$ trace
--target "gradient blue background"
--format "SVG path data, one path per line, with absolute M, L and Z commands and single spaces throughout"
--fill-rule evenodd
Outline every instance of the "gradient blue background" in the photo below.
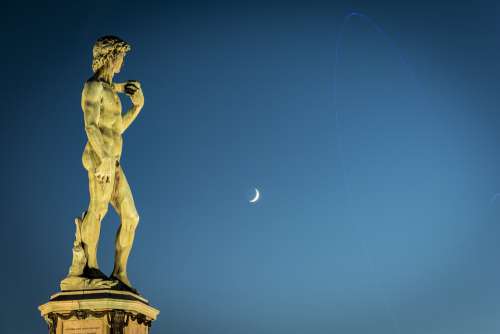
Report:
M 2 144 L 0 250 L 2 255 L 0 321 L 3 333 L 31 334 L 48 332 L 36 308 L 55 293 L 70 264 L 75 219 L 88 205 L 87 177 L 80 160 L 86 138 L 80 106 L 81 88 L 91 74 L 91 46 L 100 35 L 116 34 L 133 46 L 116 80 L 137 79 L 142 82 L 146 103 L 141 115 L 125 134 L 124 166 L 141 218 L 129 266 L 131 281 L 161 312 L 152 333 L 324 334 L 491 334 L 500 332 L 500 200 L 490 205 L 490 197 L 500 190 L 500 24 L 500 5 L 496 1 L 234 2 L 174 2 L 151 3 L 106 1 L 42 5 L 17 1 L 4 6 L 1 13 L 2 73 L 0 136 Z M 112 270 L 114 235 L 119 222 L 112 209 L 101 226 L 100 263 L 105 273 Z M 334 74 L 336 40 L 345 15 L 353 10 L 364 12 L 379 24 L 392 41 L 365 20 L 355 16 L 345 25 L 337 70 Z M 256 206 L 248 203 L 256 186 L 263 192 Z

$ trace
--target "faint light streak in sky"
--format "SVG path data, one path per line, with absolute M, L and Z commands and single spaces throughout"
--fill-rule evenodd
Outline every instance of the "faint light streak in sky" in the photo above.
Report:
M 498 198 L 500 197 L 500 193 L 495 193 L 490 199 L 490 205 L 493 205 L 497 199 Z
M 399 56 L 399 60 L 403 66 L 409 71 L 412 80 L 416 79 L 415 78 L 413 71 L 409 66 L 397 44 L 394 41 L 375 20 L 363 13 L 355 11 L 353 11 L 346 14 L 344 17 L 337 36 L 335 47 L 335 56 L 333 74 L 333 104 L 335 115 L 336 143 L 344 187 L 347 194 L 348 202 L 352 197 L 351 190 L 348 186 L 344 161 L 340 127 L 340 115 L 338 110 L 337 95 L 338 82 L 337 78 L 339 61 L 340 61 L 342 41 L 344 37 L 344 32 L 346 25 L 350 22 L 352 18 L 356 17 L 366 22 L 375 29 L 378 33 L 382 35 L 389 45 L 393 47 L 397 52 Z M 401 334 L 401 332 L 398 320 L 386 299 L 384 299 L 383 303 L 391 318 L 394 334 Z M 373 257 L 363 241 L 363 247 L 367 258 L 372 259 Z M 374 261 L 368 261 L 370 264 L 372 272 L 375 273 Z M 375 275 L 369 275 L 373 277 Z

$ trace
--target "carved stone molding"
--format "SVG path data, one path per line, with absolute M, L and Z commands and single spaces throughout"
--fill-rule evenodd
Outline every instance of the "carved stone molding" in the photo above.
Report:
M 111 334 L 123 334 L 123 331 L 126 326 L 128 326 L 129 317 L 126 312 L 125 312 L 121 310 L 113 310 L 107 314 L 108 324 L 110 324 L 111 328 Z
M 49 334 L 56 334 L 57 322 L 58 318 L 56 314 L 50 313 L 51 314 L 47 314 L 44 318 L 48 325 L 49 329 Z
M 147 318 L 144 314 L 139 313 L 135 314 L 121 310 L 116 310 L 96 311 L 85 309 L 80 310 L 74 310 L 66 314 L 53 312 L 48 314 L 44 317 L 49 327 L 49 334 L 56 334 L 58 319 L 64 320 L 68 320 L 74 317 L 79 320 L 84 320 L 91 316 L 95 318 L 99 318 L 106 317 L 108 325 L 111 329 L 111 334 L 123 334 L 124 328 L 128 326 L 129 320 L 137 322 L 140 325 L 151 327 L 152 321 Z

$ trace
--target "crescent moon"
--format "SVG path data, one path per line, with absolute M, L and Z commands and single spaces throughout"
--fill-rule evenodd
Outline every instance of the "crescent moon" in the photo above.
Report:
M 254 203 L 258 201 L 260 197 L 260 193 L 258 189 L 256 188 L 255 187 L 255 192 L 256 192 L 255 196 L 251 201 L 250 199 L 250 203 Z

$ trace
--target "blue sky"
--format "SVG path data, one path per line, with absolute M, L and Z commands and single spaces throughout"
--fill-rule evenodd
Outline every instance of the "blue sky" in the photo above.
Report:
M 98 37 L 109 34 L 120 36 L 133 46 L 116 81 L 141 80 L 145 98 L 144 110 L 124 135 L 123 164 L 141 219 L 129 264 L 129 275 L 136 288 L 162 312 L 153 327 L 152 333 L 253 333 L 491 334 L 500 331 L 500 267 L 500 201 L 489 202 L 500 189 L 500 119 L 498 93 L 500 86 L 499 6 L 493 1 L 460 2 L 426 1 L 395 3 L 388 1 L 298 2 L 172 2 L 150 3 L 108 1 L 96 11 L 97 2 L 54 3 L 48 6 L 11 3 L 3 10 L 1 37 L 5 47 L 2 53 L 4 88 L 1 93 L 2 190 L 0 240 L 4 269 L 0 278 L 5 302 L 0 314 L 6 333 L 33 333 L 47 330 L 36 308 L 56 291 L 70 264 L 75 219 L 88 205 L 87 177 L 80 158 L 86 140 L 79 100 L 84 81 L 91 76 L 91 47 Z M 111 273 L 117 217 L 111 209 L 102 224 L 99 260 L 103 271 Z M 352 17 L 343 27 L 341 44 L 337 44 L 344 17 L 354 10 L 371 18 Z M 262 197 L 255 206 L 248 203 L 257 187 Z M 127 98 L 122 98 L 123 107 L 131 107 Z M 335 68 L 336 44 L 340 50 Z

